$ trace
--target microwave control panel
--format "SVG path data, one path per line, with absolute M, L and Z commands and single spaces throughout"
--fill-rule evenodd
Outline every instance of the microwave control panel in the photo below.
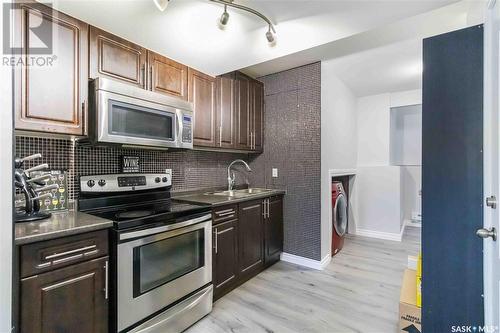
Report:
M 185 143 L 192 143 L 193 129 L 192 117 L 184 115 L 182 118 L 183 119 L 182 124 L 183 128 L 182 133 L 182 142 Z

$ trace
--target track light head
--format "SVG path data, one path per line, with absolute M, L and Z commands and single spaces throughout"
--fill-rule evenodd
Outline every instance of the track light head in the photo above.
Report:
M 266 37 L 269 43 L 271 44 L 275 42 L 275 36 L 273 32 L 271 30 L 271 26 L 269 26 L 269 29 L 266 33 Z
M 229 20 L 229 13 L 227 11 L 227 6 L 224 6 L 224 11 L 220 18 L 220 22 L 219 20 L 220 25 L 225 26 L 226 26 Z
M 167 7 L 169 3 L 170 0 L 153 0 L 156 6 L 159 10 L 163 12 Z

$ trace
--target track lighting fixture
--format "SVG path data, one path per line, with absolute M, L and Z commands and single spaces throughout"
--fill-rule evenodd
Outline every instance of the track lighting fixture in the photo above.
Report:
M 257 16 L 263 20 L 267 23 L 269 28 L 265 35 L 269 43 L 274 45 L 276 38 L 276 31 L 271 21 L 264 15 L 256 10 L 249 7 L 234 3 L 234 0 L 208 0 L 210 1 L 224 5 L 224 11 L 217 23 L 222 30 L 226 26 L 229 20 L 229 14 L 227 11 L 228 6 L 248 12 Z M 156 5 L 160 11 L 164 11 L 168 5 L 170 0 L 153 0 Z
M 170 0 L 153 0 L 158 9 L 163 12 L 167 7 Z

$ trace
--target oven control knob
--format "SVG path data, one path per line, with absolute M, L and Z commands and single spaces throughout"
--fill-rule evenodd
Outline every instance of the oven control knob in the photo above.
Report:
M 87 182 L 87 186 L 91 188 L 95 185 L 95 181 L 93 180 L 88 180 Z
M 162 180 L 164 183 L 168 181 L 168 178 L 167 177 L 163 177 Z
M 155 180 L 156 183 L 160 183 L 161 182 L 161 178 L 160 177 L 156 177 Z
M 102 179 L 98 181 L 98 185 L 102 187 L 106 185 L 106 181 L 103 179 Z

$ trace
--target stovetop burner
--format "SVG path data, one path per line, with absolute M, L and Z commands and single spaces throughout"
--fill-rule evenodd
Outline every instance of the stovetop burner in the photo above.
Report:
M 115 214 L 115 218 L 118 220 L 131 219 L 140 218 L 152 215 L 156 212 L 155 211 L 149 210 L 135 210 L 131 211 L 127 211 L 119 212 Z

